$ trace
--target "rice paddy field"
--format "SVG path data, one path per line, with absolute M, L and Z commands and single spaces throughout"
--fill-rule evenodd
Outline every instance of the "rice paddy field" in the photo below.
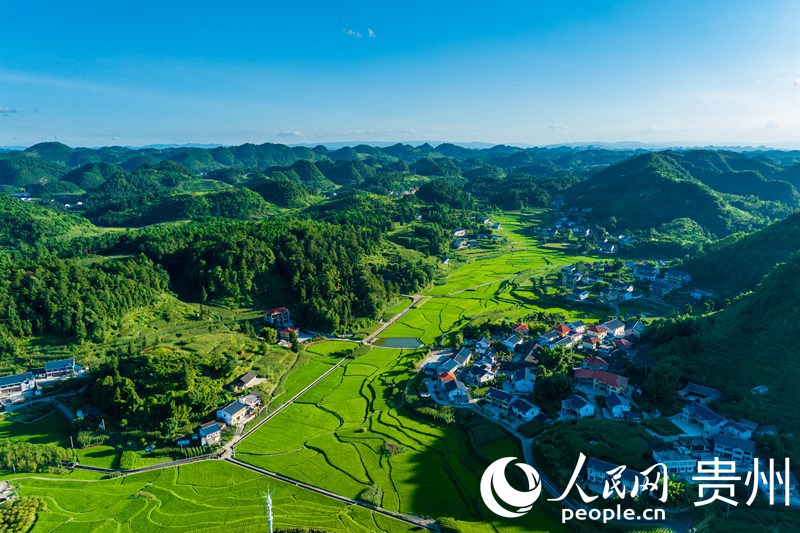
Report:
M 81 472 L 68 476 L 6 476 L 21 496 L 38 495 L 45 499 L 49 511 L 40 512 L 33 531 L 38 532 L 58 531 L 67 533 L 106 532 L 138 533 L 143 532 L 220 532 L 225 531 L 262 532 L 268 530 L 263 493 L 272 490 L 275 529 L 316 528 L 333 532 L 369 532 L 403 533 L 411 530 L 408 525 L 356 506 L 348 505 L 300 488 L 258 474 L 223 461 L 208 461 L 188 465 L 112 479 L 101 479 L 92 473 Z
M 378 484 L 385 492 L 380 506 L 387 509 L 428 517 L 454 516 L 464 531 L 562 531 L 560 524 L 543 510 L 536 508 L 526 518 L 505 523 L 484 510 L 480 502 L 479 480 L 490 459 L 521 454 L 516 441 L 504 432 L 474 447 L 466 432 L 458 428 L 420 420 L 402 405 L 402 394 L 421 356 L 421 352 L 376 348 L 366 354 L 348 362 L 238 445 L 236 453 L 237 459 L 355 499 L 373 484 Z
M 535 311 L 562 313 L 572 319 L 595 320 L 605 317 L 609 311 L 578 304 L 572 305 L 566 302 L 543 301 L 534 293 L 532 280 L 558 271 L 561 267 L 579 261 L 595 261 L 597 257 L 574 255 L 566 248 L 556 245 L 542 245 L 531 235 L 530 228 L 539 224 L 543 211 L 532 211 L 508 213 L 492 218 L 503 226 L 501 232 L 510 242 L 505 246 L 459 252 L 465 261 L 454 267 L 445 280 L 424 293 L 430 297 L 423 300 L 393 325 L 381 333 L 380 338 L 408 337 L 417 338 L 429 345 L 441 336 L 476 319 L 516 319 Z

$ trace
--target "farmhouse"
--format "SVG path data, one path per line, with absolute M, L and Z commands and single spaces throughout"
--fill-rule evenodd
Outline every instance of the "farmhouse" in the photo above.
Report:
M 654 281 L 658 276 L 660 272 L 658 268 L 655 268 L 648 265 L 640 264 L 636 264 L 633 269 L 633 274 L 636 278 L 650 281 Z
M 713 437 L 714 453 L 719 458 L 735 461 L 742 464 L 752 464 L 756 449 L 755 442 L 725 435 L 718 434 Z
M 482 385 L 490 382 L 495 379 L 496 375 L 490 367 L 475 364 L 466 371 L 465 379 L 470 382 L 478 385 Z
M 245 405 L 250 409 L 257 409 L 261 404 L 261 398 L 259 394 L 255 393 L 252 393 L 238 398 L 239 402 Z
M 677 393 L 678 397 L 681 399 L 704 403 L 716 400 L 722 397 L 722 393 L 719 390 L 690 382 L 680 390 Z
M 521 344 L 524 341 L 516 335 L 512 335 L 501 342 L 507 348 L 513 353 L 517 345 Z
M 292 336 L 292 333 L 297 334 L 299 333 L 299 328 L 294 326 L 289 326 L 283 328 L 278 331 L 278 338 L 289 342 Z
M 568 322 L 565 324 L 572 332 L 583 334 L 586 330 L 586 324 L 580 320 L 575 320 L 577 321 Z
M 604 323 L 599 326 L 603 327 L 607 331 L 609 335 L 614 336 L 622 336 L 626 328 L 624 323 L 618 319 L 614 319 Z
M 82 369 L 79 364 L 77 366 L 75 359 L 65 359 L 56 361 L 48 362 L 44 363 L 44 372 L 47 379 L 70 377 L 81 371 Z
M 651 283 L 650 288 L 651 292 L 656 296 L 662 297 L 665 296 L 675 289 L 675 286 L 665 281 L 657 280 Z
M 586 481 L 590 484 L 604 484 L 608 481 L 609 486 L 614 486 L 616 481 L 628 490 L 631 496 L 635 496 L 641 493 L 647 482 L 647 477 L 640 473 L 623 466 L 616 465 L 594 458 L 590 458 L 587 463 L 586 470 Z
M 264 317 L 265 321 L 275 328 L 281 328 L 289 326 L 291 323 L 290 312 L 288 308 L 284 307 L 278 307 L 266 311 Z
M 234 391 L 239 392 L 248 388 L 254 386 L 257 380 L 257 375 L 255 371 L 249 371 L 234 382 Z
M 217 417 L 225 422 L 229 426 L 236 426 L 242 423 L 248 414 L 248 406 L 236 400 L 225 407 L 217 411 Z
M 685 272 L 676 270 L 667 270 L 664 274 L 664 281 L 674 286 L 679 287 L 685 285 L 691 281 L 691 275 Z
M 487 402 L 491 405 L 504 411 L 508 410 L 511 402 L 516 398 L 513 395 L 502 390 L 493 387 L 490 388 L 485 397 Z
M 586 358 L 581 364 L 581 367 L 587 369 L 592 370 L 596 370 L 607 371 L 609 367 L 609 363 L 604 359 L 596 356 Z M 590 337 L 590 340 L 598 341 L 596 338 Z
M 453 237 L 464 237 L 466 234 L 466 230 L 462 228 L 452 230 L 451 235 Z
M 515 393 L 531 394 L 534 390 L 536 375 L 533 369 L 529 367 L 525 367 L 517 370 L 513 374 L 513 385 Z
M 471 359 L 472 355 L 471 351 L 467 348 L 461 348 L 456 354 L 453 358 L 453 361 L 455 361 L 459 368 L 463 368 L 467 366 Z
M 575 394 L 573 394 L 561 402 L 561 412 L 566 415 L 574 415 L 578 417 L 584 417 L 593 416 L 595 411 L 595 406 L 583 398 Z
M 486 353 L 489 349 L 491 342 L 489 338 L 484 337 L 477 341 L 475 345 L 475 349 L 476 353 L 481 354 Z
M 198 431 L 198 436 L 199 436 L 201 445 L 205 446 L 210 445 L 215 445 L 221 443 L 221 432 L 222 430 L 216 422 L 209 422 L 201 426 Z
M 527 335 L 529 332 L 529 328 L 528 324 L 522 323 L 518 323 L 512 326 L 512 331 L 514 334 L 523 335 Z
M 529 421 L 536 417 L 540 412 L 540 408 L 522 398 L 516 398 L 510 403 L 511 413 L 525 421 Z
M 29 371 L 25 373 L 8 376 L 0 377 L 0 398 L 8 398 L 13 399 L 20 398 L 24 398 L 32 395 L 36 388 L 36 381 L 34 377 Z
M 575 383 L 579 385 L 586 385 L 590 386 L 594 389 L 606 392 L 623 393 L 627 389 L 628 383 L 628 378 L 612 373 L 598 370 L 576 369 L 574 376 Z
M 444 383 L 444 390 L 451 402 L 461 404 L 469 402 L 469 396 L 467 388 L 461 381 L 455 380 L 450 380 Z
M 701 404 L 692 402 L 686 405 L 683 409 L 681 415 L 681 420 L 686 423 L 693 425 L 703 430 L 705 435 L 716 435 L 726 423 L 726 419 L 712 411 L 708 408 Z
M 653 451 L 653 458 L 654 462 L 663 464 L 666 468 L 669 475 L 686 474 L 691 474 L 695 472 L 697 463 L 697 459 L 687 453 L 681 453 L 677 450 L 665 450 Z
M 606 405 L 614 418 L 624 418 L 626 414 L 631 411 L 630 403 L 627 398 L 615 393 L 609 393 L 606 397 Z

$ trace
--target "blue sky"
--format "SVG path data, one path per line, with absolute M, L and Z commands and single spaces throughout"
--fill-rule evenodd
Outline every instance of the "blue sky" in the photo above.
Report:
M 761 144 L 800 148 L 800 61 L 797 32 L 800 2 L 764 1 L 470 2 L 314 2 L 202 2 L 52 2 L 5 0 L 0 45 L 0 145 L 27 145 L 54 138 L 71 145 L 91 146 L 166 143 L 204 143 L 439 140 L 540 145 L 565 142 L 618 141 L 695 144 Z

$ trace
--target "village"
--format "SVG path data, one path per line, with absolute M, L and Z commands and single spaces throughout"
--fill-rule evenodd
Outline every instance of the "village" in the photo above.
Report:
M 563 323 L 539 335 L 530 334 L 528 325 L 521 322 L 512 325 L 505 334 L 465 341 L 462 347 L 437 350 L 429 355 L 420 370 L 425 376 L 422 395 L 442 406 L 476 409 L 484 416 L 512 430 L 526 434 L 525 427 L 534 424 L 549 425 L 582 418 L 600 418 L 643 425 L 648 433 L 653 463 L 661 463 L 670 476 L 690 481 L 698 472 L 698 461 L 732 461 L 740 474 L 752 472 L 757 455 L 754 437 L 779 434 L 779 427 L 743 419 L 733 420 L 716 413 L 709 405 L 723 396 L 721 391 L 696 383 L 688 383 L 674 393 L 682 408 L 673 416 L 664 416 L 656 409 L 643 411 L 634 399 L 641 396 L 641 387 L 631 384 L 624 371 L 632 369 L 649 369 L 654 363 L 640 342 L 646 326 L 640 321 L 627 324 L 617 318 L 589 325 L 580 320 Z M 534 403 L 540 360 L 544 354 L 560 347 L 572 350 L 577 356 L 575 366 L 571 369 L 572 391 L 560 404 L 560 409 L 548 412 Z M 589 457 L 581 479 L 596 492 L 602 489 L 603 483 L 618 466 L 594 457 Z M 796 475 L 790 473 L 788 487 L 778 486 L 781 493 L 788 488 L 792 506 L 800 506 Z M 667 436 L 651 430 L 648 421 L 669 421 L 674 430 Z M 621 483 L 630 490 L 641 483 L 639 474 L 630 470 L 622 476 Z M 759 488 L 766 493 L 768 486 L 760 480 Z M 752 394 L 763 394 L 763 390 L 754 390 Z

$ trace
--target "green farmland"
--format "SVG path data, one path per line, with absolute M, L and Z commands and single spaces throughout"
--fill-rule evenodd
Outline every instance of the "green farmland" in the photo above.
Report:
M 429 296 L 381 334 L 380 338 L 399 337 L 413 337 L 421 339 L 423 343 L 430 344 L 440 336 L 477 319 L 515 319 L 536 311 L 564 314 L 574 319 L 595 320 L 606 316 L 608 311 L 587 306 L 540 298 L 533 292 L 533 280 L 558 270 L 562 266 L 579 261 L 593 261 L 598 258 L 571 254 L 561 246 L 542 246 L 530 235 L 529 228 L 538 224 L 541 211 L 505 214 L 494 219 L 504 227 L 501 231 L 510 242 L 503 247 L 484 250 L 461 252 L 468 261 L 455 266 L 446 279 L 425 293 Z
M 208 461 L 184 466 L 106 480 L 93 479 L 91 474 L 65 477 L 41 476 L 11 476 L 10 480 L 21 496 L 37 495 L 45 499 L 49 511 L 39 513 L 34 532 L 148 532 L 225 531 L 262 532 L 266 530 L 266 515 L 262 493 L 269 489 L 273 490 L 275 529 L 302 528 L 315 528 L 340 532 L 362 532 L 373 531 L 399 533 L 409 531 L 408 525 L 359 507 L 350 506 L 295 486 L 270 479 L 223 461 Z
M 535 511 L 523 520 L 506 524 L 495 520 L 479 503 L 479 479 L 490 458 L 520 453 L 515 441 L 505 433 L 474 448 L 465 432 L 460 429 L 418 419 L 402 406 L 402 394 L 421 353 L 387 349 L 374 349 L 367 354 L 347 363 L 237 446 L 236 459 L 354 498 L 375 483 L 383 489 L 382 508 L 424 516 L 453 516 L 460 520 L 463 528 L 469 531 L 493 531 L 501 524 L 504 531 L 514 531 L 513 525 L 521 531 L 560 531 L 559 525 L 544 511 Z M 387 452 L 387 444 L 400 451 Z

